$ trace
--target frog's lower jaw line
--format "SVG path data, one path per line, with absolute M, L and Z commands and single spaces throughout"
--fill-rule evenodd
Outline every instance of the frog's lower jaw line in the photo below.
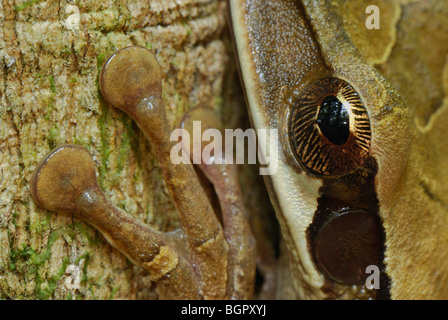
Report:
M 281 228 L 286 247 L 290 253 L 288 261 L 292 264 L 289 269 L 295 274 L 298 281 L 293 284 L 297 295 L 296 298 L 305 299 L 323 299 L 327 296 L 320 290 L 325 282 L 325 277 L 317 270 L 310 253 L 307 238 L 307 230 L 312 221 L 317 205 L 315 201 L 299 188 L 297 184 L 300 184 L 301 179 L 308 181 L 308 191 L 314 190 L 317 198 L 317 193 L 321 185 L 319 181 L 310 179 L 303 173 L 299 179 L 281 178 L 284 177 L 295 177 L 295 173 L 290 172 L 291 168 L 287 166 L 280 165 L 277 174 L 269 177 L 268 188 L 276 188 L 276 190 L 284 190 L 284 192 L 278 193 L 271 193 L 271 200 L 274 194 L 277 199 L 273 200 L 274 205 Z M 279 298 L 289 298 L 281 296 L 281 292 Z

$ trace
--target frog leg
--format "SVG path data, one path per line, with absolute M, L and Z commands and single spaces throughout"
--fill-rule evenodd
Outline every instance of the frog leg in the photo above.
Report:
M 221 210 L 224 232 L 225 237 L 229 246 L 228 290 L 231 299 L 247 299 L 252 297 L 255 279 L 256 261 L 256 246 L 249 221 L 249 214 L 244 205 L 238 175 L 238 169 L 236 164 L 230 163 L 226 163 L 226 155 L 221 151 L 215 150 L 211 158 L 204 153 L 202 148 L 194 148 L 190 139 L 190 145 L 183 145 L 184 150 L 192 151 L 189 156 L 192 158 L 202 159 L 198 165 L 201 170 L 213 185 L 219 201 Z M 182 127 L 189 132 L 193 132 L 193 121 L 200 121 L 202 130 L 212 129 L 222 137 L 222 125 L 215 111 L 209 108 L 203 107 L 198 107 L 186 113 L 182 122 Z M 199 156 L 192 152 L 201 152 Z
M 171 128 L 167 124 L 165 109 L 162 102 L 162 71 L 155 56 L 148 50 L 141 47 L 135 46 L 122 49 L 115 53 L 106 63 L 100 75 L 100 86 L 103 96 L 108 103 L 126 112 L 136 123 L 156 150 L 156 156 L 161 167 L 164 180 L 182 220 L 182 227 L 191 251 L 191 260 L 199 276 L 199 285 L 202 295 L 208 299 L 221 299 L 226 297 L 228 248 L 221 226 L 191 164 L 176 165 L 172 163 L 170 156 L 172 148 L 178 143 L 170 140 Z
M 152 281 L 157 282 L 157 290 L 161 298 L 199 299 L 199 280 L 188 259 L 171 246 L 164 238 L 162 234 L 142 223 L 111 203 L 106 197 L 98 185 L 95 170 L 95 164 L 90 153 L 84 148 L 73 144 L 54 148 L 38 165 L 31 179 L 30 188 L 31 194 L 37 204 L 44 209 L 64 213 L 71 213 L 91 224 L 100 231 L 110 244 L 127 256 L 132 262 L 148 270 Z

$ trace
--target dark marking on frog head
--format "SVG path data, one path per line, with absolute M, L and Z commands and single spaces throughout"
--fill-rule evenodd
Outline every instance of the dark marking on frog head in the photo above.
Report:
M 338 179 L 324 179 L 318 200 L 318 206 L 312 222 L 307 231 L 309 249 L 316 265 L 327 279 L 327 287 L 331 287 L 331 283 L 339 283 L 345 285 L 364 285 L 369 274 L 365 271 L 368 265 L 376 265 L 380 271 L 380 289 L 372 295 L 379 299 L 390 299 L 389 288 L 389 279 L 386 273 L 384 264 L 385 234 L 379 214 L 379 203 L 376 195 L 375 184 L 375 177 L 377 170 L 376 160 L 369 156 L 364 165 L 353 173 Z

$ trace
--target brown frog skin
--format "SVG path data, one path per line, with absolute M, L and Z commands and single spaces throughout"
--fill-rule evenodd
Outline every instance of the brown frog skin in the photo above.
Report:
M 278 129 L 280 141 L 277 173 L 264 177 L 282 230 L 281 256 L 278 267 L 275 297 L 280 299 L 379 298 L 448 298 L 447 213 L 448 143 L 446 138 L 448 77 L 446 33 L 448 29 L 446 1 L 355 1 L 229 0 L 229 14 L 250 115 L 254 129 Z M 37 204 L 51 211 L 71 213 L 95 226 L 111 244 L 135 263 L 149 271 L 161 299 L 243 299 L 252 297 L 255 271 L 255 247 L 234 169 L 230 166 L 199 165 L 213 183 L 221 205 L 222 223 L 218 220 L 191 166 L 172 166 L 168 154 L 174 142 L 168 140 L 170 131 L 165 125 L 165 109 L 161 102 L 161 72 L 153 56 L 147 49 L 133 47 L 123 49 L 111 58 L 103 69 L 100 81 L 102 93 L 108 103 L 128 113 L 155 147 L 165 180 L 181 217 L 183 228 L 172 234 L 165 234 L 140 223 L 107 200 L 96 181 L 94 163 L 86 149 L 72 145 L 57 147 L 38 166 L 31 182 L 30 190 Z M 295 149 L 294 131 L 301 122 L 290 124 L 298 105 L 315 92 L 310 89 L 324 79 L 350 85 L 357 98 L 335 95 L 349 109 L 350 135 L 342 146 L 368 130 L 368 136 L 364 140 L 368 153 L 354 154 L 355 160 L 342 170 L 340 158 L 315 156 L 316 166 L 307 167 L 300 151 L 309 150 L 302 140 L 301 148 Z M 361 280 L 366 277 L 352 275 L 363 270 L 366 261 L 376 263 L 381 271 L 381 289 L 368 291 Z M 381 9 L 381 30 L 368 30 L 364 26 L 365 8 L 374 3 Z M 206 112 L 198 111 L 186 120 L 203 119 L 211 128 L 217 125 Z M 340 266 L 338 256 L 330 255 L 342 248 L 347 255 Z M 361 113 L 358 120 L 354 115 L 353 100 L 359 101 Z M 368 120 L 368 129 L 355 126 Z M 316 109 L 324 107 L 319 99 Z M 333 138 L 324 134 L 323 141 Z M 345 147 L 331 147 L 340 151 Z
M 254 128 L 277 128 L 282 138 L 278 173 L 265 179 L 281 225 L 284 249 L 279 270 L 278 298 L 356 298 L 431 299 L 448 298 L 448 204 L 446 180 L 448 176 L 446 126 L 448 119 L 447 45 L 444 39 L 448 33 L 448 3 L 444 1 L 349 1 L 229 0 L 234 39 L 248 106 Z M 357 168 L 344 174 L 328 175 L 311 172 L 300 158 L 300 149 L 295 150 L 291 141 L 296 138 L 289 128 L 291 116 L 304 98 L 303 94 L 317 81 L 331 77 L 340 79 L 350 84 L 361 99 L 368 114 L 371 135 L 368 155 Z M 381 229 L 375 242 L 380 243 L 381 289 L 368 291 L 362 283 L 353 284 L 346 276 L 334 277 L 339 270 L 327 270 L 333 266 L 325 265 L 326 254 L 319 247 L 339 248 L 344 242 L 339 237 L 321 237 L 320 233 L 328 222 L 332 226 L 331 214 L 338 216 L 342 207 L 349 214 L 359 211 L 366 216 L 377 216 Z M 380 8 L 381 29 L 369 30 L 364 25 L 366 7 L 373 4 Z M 347 235 L 359 227 L 353 223 L 343 236 L 352 247 L 360 245 Z M 325 243 L 327 238 L 335 239 L 341 243 Z M 330 163 L 338 162 L 338 157 L 330 156 Z M 354 270 L 341 263 L 340 269 Z

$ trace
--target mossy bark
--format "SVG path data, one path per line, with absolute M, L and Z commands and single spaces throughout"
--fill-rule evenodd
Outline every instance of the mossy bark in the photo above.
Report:
M 176 211 L 166 189 L 150 145 L 130 118 L 122 112 L 107 105 L 102 98 L 98 86 L 98 74 L 105 60 L 118 49 L 132 45 L 146 46 L 155 53 L 164 71 L 163 90 L 164 101 L 170 110 L 169 121 L 171 126 L 176 127 L 184 112 L 196 106 L 205 105 L 222 110 L 225 119 L 233 121 L 245 112 L 242 96 L 229 98 L 236 83 L 231 47 L 226 34 L 225 7 L 224 1 L 204 0 L 153 0 L 149 1 L 101 0 L 46 1 L 32 0 L 0 1 L 0 93 L 1 97 L 0 116 L 0 299 L 147 299 L 156 298 L 153 287 L 144 270 L 135 266 L 107 243 L 93 227 L 70 216 L 45 211 L 36 206 L 29 193 L 29 180 L 39 161 L 55 146 L 71 143 L 85 146 L 94 156 L 101 188 L 113 202 L 142 221 L 163 230 L 173 228 L 179 224 Z

